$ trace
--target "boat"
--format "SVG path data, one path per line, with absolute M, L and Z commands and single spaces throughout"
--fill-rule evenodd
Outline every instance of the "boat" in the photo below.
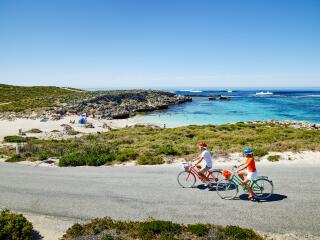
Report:
M 266 92 L 262 92 L 264 91 L 260 92 L 256 92 L 256 95 L 273 95 L 273 93 L 268 91 Z
M 228 93 L 232 93 L 234 91 L 231 90 L 227 90 Z

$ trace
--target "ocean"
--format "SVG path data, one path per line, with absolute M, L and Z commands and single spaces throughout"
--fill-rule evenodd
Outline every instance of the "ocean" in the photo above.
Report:
M 267 120 L 284 120 L 305 121 L 313 123 L 320 123 L 320 89 L 309 89 L 305 90 L 299 89 L 273 89 L 269 90 L 249 89 L 214 90 L 198 89 L 185 89 L 181 90 L 170 90 L 181 95 L 197 95 L 192 102 L 174 106 L 170 106 L 167 110 L 136 115 L 133 120 L 137 122 L 156 124 L 162 126 L 172 127 L 188 125 L 220 124 L 237 122 L 242 121 Z M 219 94 L 231 98 L 228 100 L 218 100 L 208 101 L 207 95 Z

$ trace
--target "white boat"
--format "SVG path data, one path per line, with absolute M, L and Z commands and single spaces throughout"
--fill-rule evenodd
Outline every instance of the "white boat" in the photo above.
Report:
M 273 95 L 273 93 L 268 91 L 266 92 L 262 92 L 264 91 L 260 92 L 256 92 L 256 95 Z
M 234 91 L 231 90 L 227 90 L 228 93 L 232 93 Z

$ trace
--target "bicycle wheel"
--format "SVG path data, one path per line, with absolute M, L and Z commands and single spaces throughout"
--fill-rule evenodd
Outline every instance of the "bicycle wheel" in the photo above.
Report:
M 179 173 L 177 177 L 177 180 L 180 186 L 184 188 L 190 188 L 194 186 L 196 182 L 196 178 L 194 174 L 190 172 L 184 171 L 183 171 Z
M 209 177 L 209 182 L 213 183 L 216 182 L 216 183 L 220 180 L 222 179 L 222 171 L 220 170 L 212 170 L 214 171 L 210 171 L 209 174 L 208 179 Z
M 272 181 L 265 179 L 259 179 L 254 181 L 253 181 L 251 185 L 251 188 L 255 194 L 255 198 L 262 200 L 264 200 L 270 197 L 273 193 L 273 185 Z
M 223 199 L 229 199 L 227 200 L 233 199 L 235 198 L 238 192 L 238 186 L 233 182 L 225 179 L 221 179 L 223 180 L 218 181 L 216 188 L 216 191 L 219 196 Z

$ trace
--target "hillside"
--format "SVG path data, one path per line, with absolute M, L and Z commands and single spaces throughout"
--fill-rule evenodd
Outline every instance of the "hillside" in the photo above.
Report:
M 46 113 L 80 114 L 86 112 L 99 115 L 103 118 L 124 118 L 128 117 L 135 112 L 152 111 L 166 108 L 170 105 L 181 103 L 192 100 L 186 97 L 178 96 L 172 93 L 160 91 L 144 90 L 121 90 L 99 91 L 94 92 L 72 88 L 63 88 L 51 86 L 40 86 L 30 87 L 16 86 L 0 84 L 0 112 L 2 112 L 2 118 L 6 117 L 5 111 L 10 113 L 10 115 L 28 117 L 31 112 L 36 112 L 37 115 L 42 115 L 46 110 Z
M 85 91 L 78 89 L 72 89 L 64 88 L 49 86 L 36 86 L 32 87 L 16 86 L 0 84 L 0 111 L 3 112 L 7 111 L 10 112 L 19 112 L 27 110 L 31 110 L 40 109 L 59 106 L 66 103 L 74 102 L 83 98 L 90 97 L 98 94 Z

